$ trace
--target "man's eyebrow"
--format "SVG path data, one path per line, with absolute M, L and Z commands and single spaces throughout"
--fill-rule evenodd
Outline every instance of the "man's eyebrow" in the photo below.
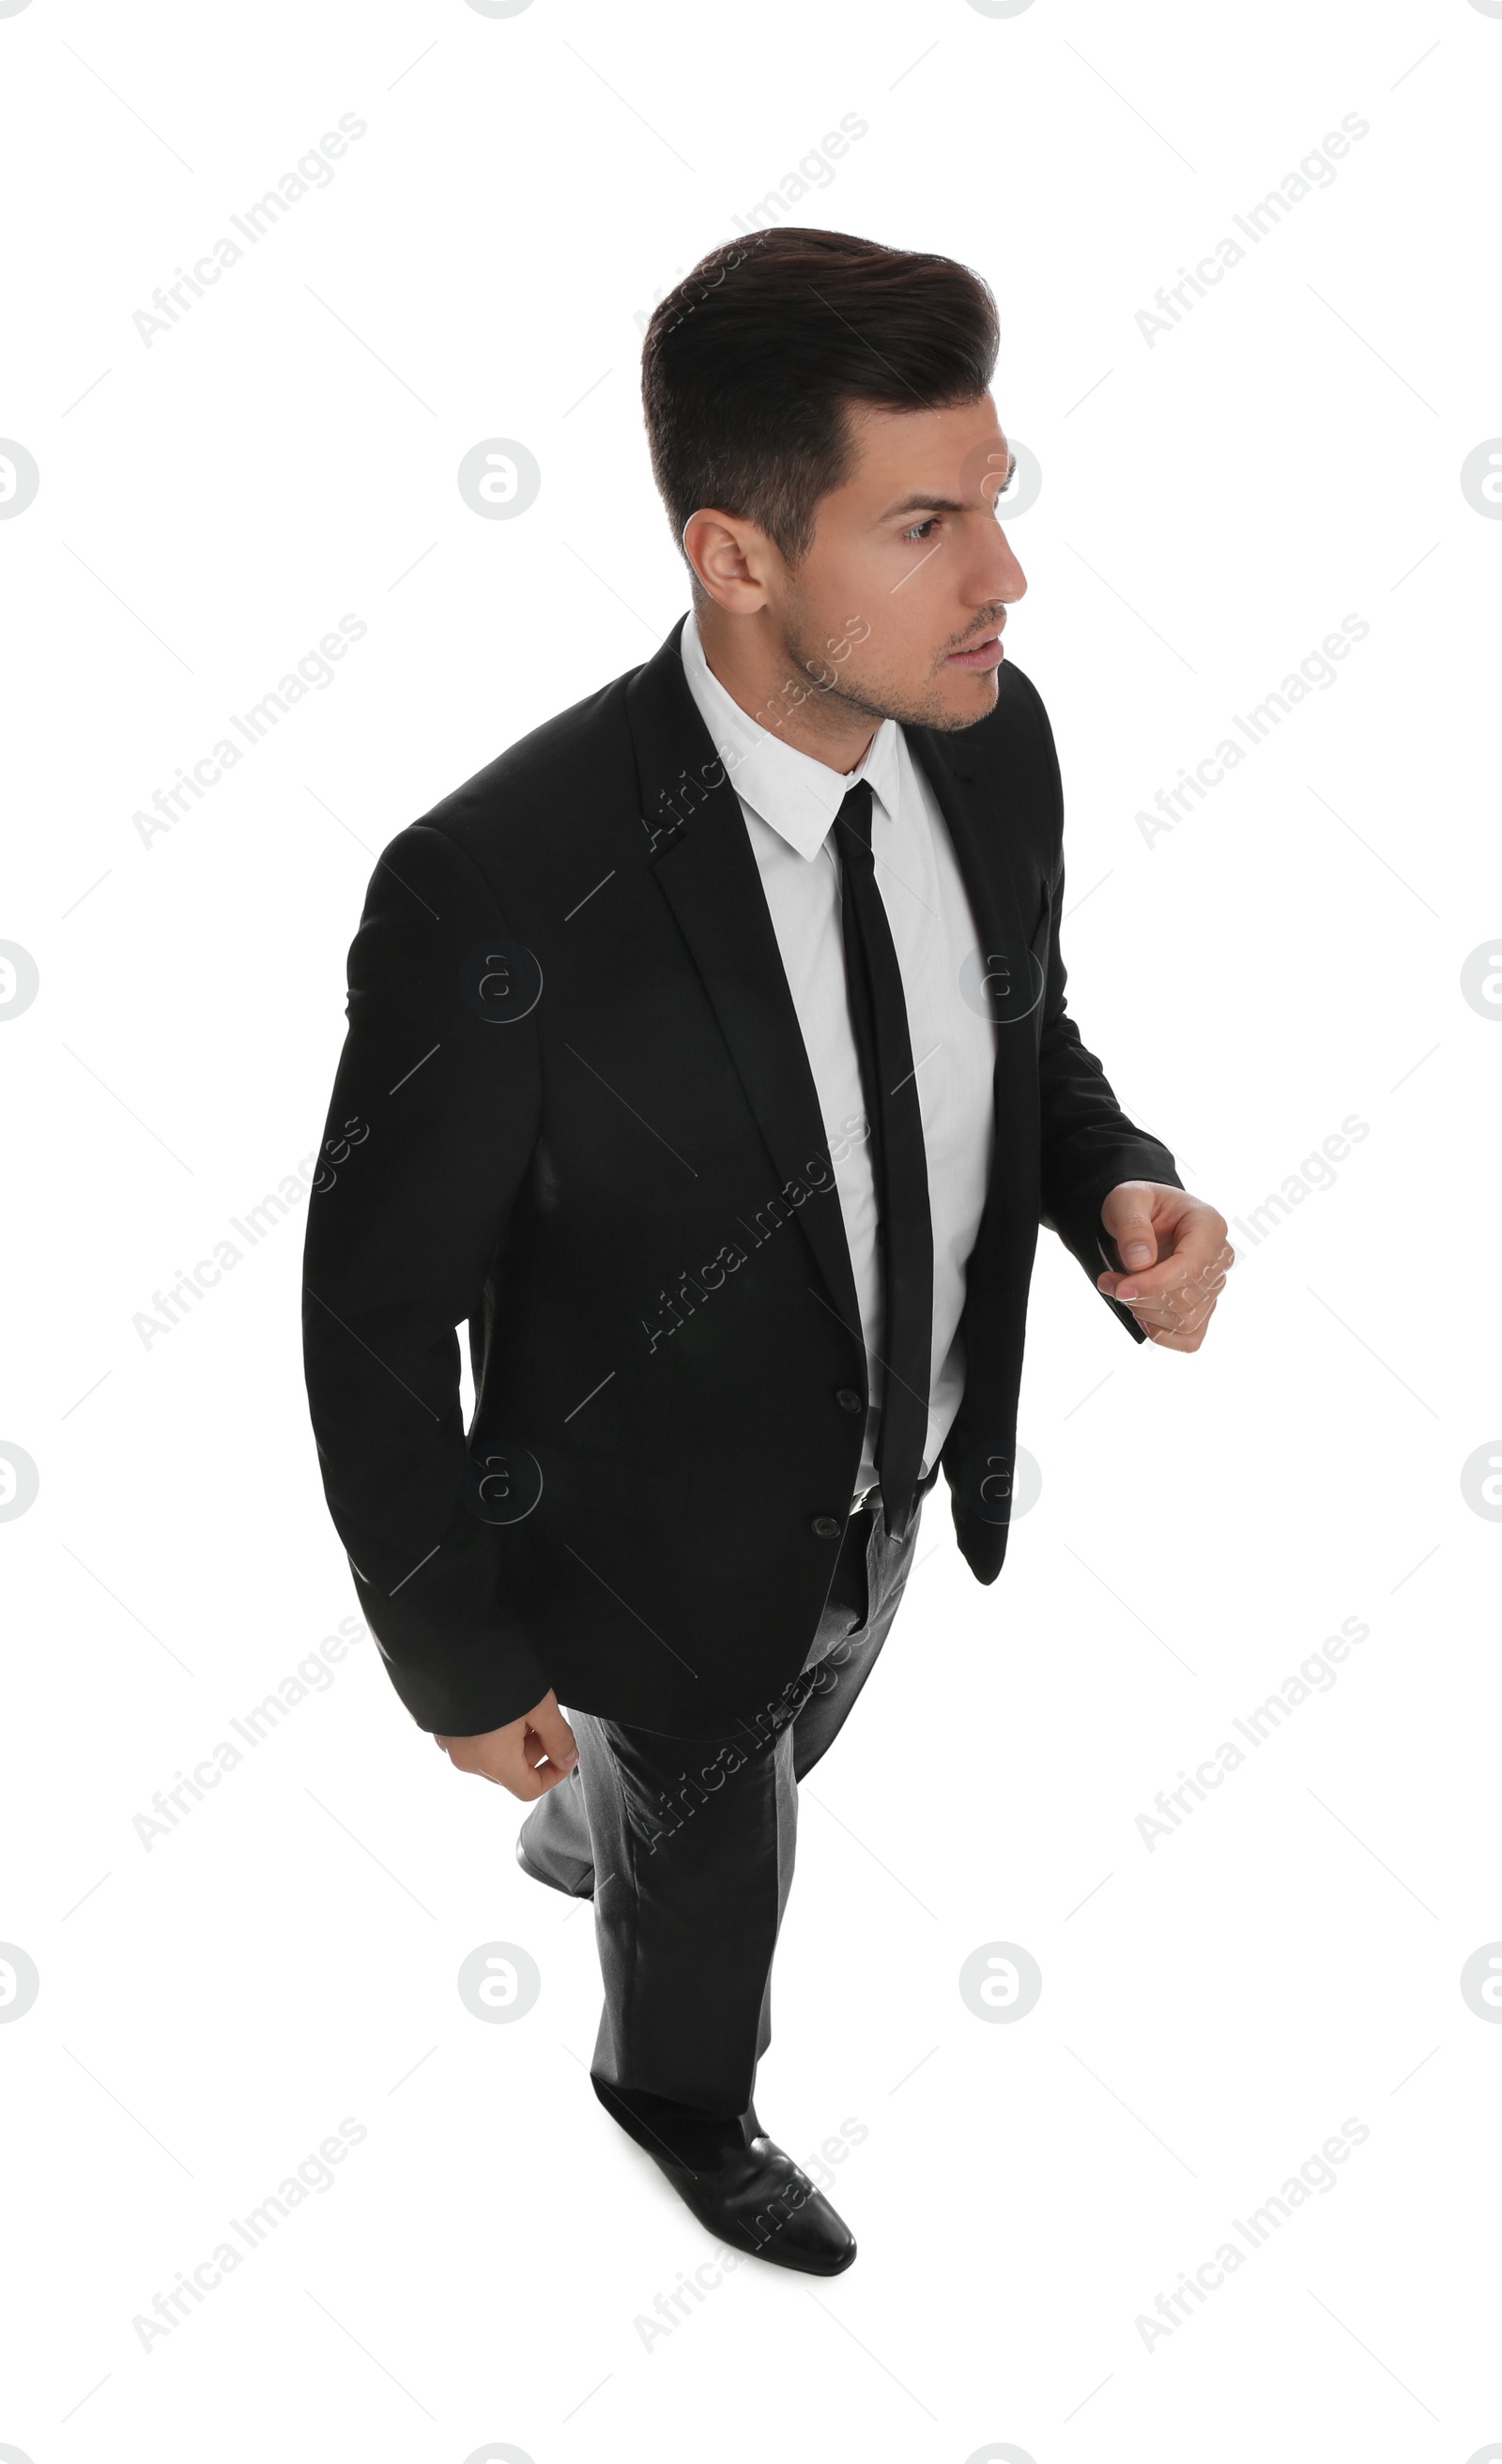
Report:
M 920 511 L 955 515 L 961 514 L 971 509 L 965 503 L 936 495 L 914 494 L 890 506 L 878 518 L 884 522 Z M 1009 452 L 1006 472 L 995 493 L 999 494 L 1010 481 L 1017 468 L 1015 452 Z
M 901 517 L 919 511 L 957 515 L 968 510 L 962 503 L 938 495 L 915 494 L 899 501 L 887 509 L 879 518 L 884 521 Z

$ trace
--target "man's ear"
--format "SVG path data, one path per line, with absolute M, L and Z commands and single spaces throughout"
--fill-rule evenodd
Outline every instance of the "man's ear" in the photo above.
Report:
M 766 607 L 776 591 L 783 560 L 774 541 L 759 523 L 718 508 L 697 508 L 684 525 L 681 541 L 684 556 L 708 598 L 730 615 L 749 615 Z

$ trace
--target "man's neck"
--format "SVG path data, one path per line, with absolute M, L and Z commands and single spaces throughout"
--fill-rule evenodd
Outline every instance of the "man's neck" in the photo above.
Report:
M 799 669 L 774 630 L 770 610 L 744 617 L 731 615 L 705 597 L 696 601 L 695 618 L 710 671 L 747 716 L 798 750 L 842 775 L 859 765 L 871 744 L 880 721 L 831 695 Z

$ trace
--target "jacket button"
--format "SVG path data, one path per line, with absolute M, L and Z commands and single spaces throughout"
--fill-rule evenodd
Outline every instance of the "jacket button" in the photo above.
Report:
M 865 1407 L 861 1397 L 857 1391 L 847 1388 L 836 1390 L 835 1398 L 838 1404 L 848 1412 L 853 1413 L 862 1411 Z
M 813 1518 L 811 1529 L 815 1535 L 823 1539 L 836 1538 L 840 1536 L 842 1526 L 836 1518 L 827 1515 L 821 1515 Z

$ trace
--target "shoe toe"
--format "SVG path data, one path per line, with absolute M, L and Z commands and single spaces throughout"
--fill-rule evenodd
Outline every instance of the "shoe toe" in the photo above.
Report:
M 807 2273 L 833 2276 L 849 2268 L 856 2255 L 856 2241 L 842 2218 L 816 2190 L 756 2254 L 764 2259 Z
M 830 2277 L 844 2272 L 854 2260 L 857 2244 L 843 2219 L 784 2149 L 759 2131 L 747 2141 L 740 2136 L 740 2126 L 705 2112 L 697 2116 L 698 2128 L 689 2131 L 684 2119 L 694 2108 L 657 2109 L 654 2124 L 631 2110 L 621 2094 L 596 2078 L 594 2091 L 621 2125 L 654 2161 L 689 2210 L 718 2240 L 764 2262 L 814 2276 Z
M 765 2136 L 758 2136 L 749 2148 L 750 2177 L 739 2205 L 752 2242 L 753 2254 L 767 2262 L 806 2273 L 832 2276 L 844 2272 L 856 2256 L 856 2243 L 843 2218 L 784 2152 Z

